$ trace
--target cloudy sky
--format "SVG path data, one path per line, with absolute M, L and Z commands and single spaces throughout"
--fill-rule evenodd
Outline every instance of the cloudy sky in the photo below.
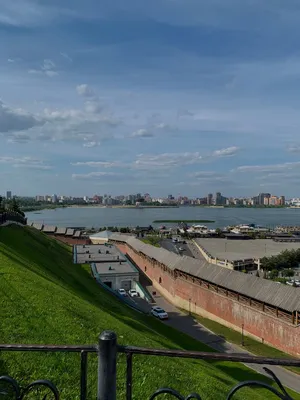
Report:
M 155 196 L 176 195 L 203 196 L 208 192 L 222 191 L 225 195 L 242 196 L 264 192 L 299 196 L 300 160 L 300 4 L 299 0 L 243 0 L 77 0 L 0 0 L 0 193 L 10 190 L 19 195 L 51 194 L 86 195 L 109 193 L 113 195 L 147 191 Z

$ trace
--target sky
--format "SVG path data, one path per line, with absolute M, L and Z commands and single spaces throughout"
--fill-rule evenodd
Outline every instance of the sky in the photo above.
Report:
M 58 194 L 77 196 L 107 194 L 149 193 L 153 196 L 182 195 L 201 197 L 220 190 L 225 196 L 251 196 L 264 192 L 291 197 L 299 196 L 300 166 L 300 46 L 300 0 L 271 1 L 251 0 L 112 0 L 0 0 L 0 193 L 9 190 L 18 195 Z

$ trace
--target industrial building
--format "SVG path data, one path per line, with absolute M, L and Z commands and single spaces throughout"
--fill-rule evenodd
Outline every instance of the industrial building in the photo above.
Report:
M 113 290 L 117 290 L 122 288 L 127 291 L 131 289 L 137 289 L 139 278 L 139 272 L 114 245 L 105 243 L 100 245 L 80 245 L 74 246 L 74 263 L 81 264 L 87 263 L 92 264 L 96 272 L 97 276 L 101 281 L 103 283 Z

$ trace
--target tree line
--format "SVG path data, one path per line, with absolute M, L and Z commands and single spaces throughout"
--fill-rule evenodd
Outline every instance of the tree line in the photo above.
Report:
M 261 258 L 261 266 L 265 271 L 269 271 L 269 275 L 271 279 L 279 276 L 279 271 L 283 277 L 289 277 L 294 275 L 293 269 L 298 267 L 300 263 L 300 247 L 299 249 L 285 250 L 278 255 L 274 256 L 266 257 Z
M 20 206 L 16 198 L 12 198 L 11 200 L 4 199 L 1 195 L 0 198 L 0 213 L 9 212 L 17 213 L 23 217 L 25 217 L 25 216 L 24 212 L 20 209 Z

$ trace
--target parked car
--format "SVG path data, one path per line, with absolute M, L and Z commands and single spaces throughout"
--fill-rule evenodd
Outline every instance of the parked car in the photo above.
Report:
M 129 293 L 130 297 L 138 297 L 139 296 L 137 291 L 134 289 L 130 289 L 128 293 Z
M 119 291 L 118 292 L 121 296 L 126 297 L 127 295 L 126 291 L 124 290 L 126 289 L 121 288 L 117 290 Z
M 161 320 L 163 320 L 168 319 L 168 315 L 166 311 L 163 309 L 157 306 L 153 307 L 152 306 L 151 313 L 152 315 L 160 319 Z
M 184 251 L 186 250 L 182 247 L 179 247 L 178 250 L 180 251 Z

